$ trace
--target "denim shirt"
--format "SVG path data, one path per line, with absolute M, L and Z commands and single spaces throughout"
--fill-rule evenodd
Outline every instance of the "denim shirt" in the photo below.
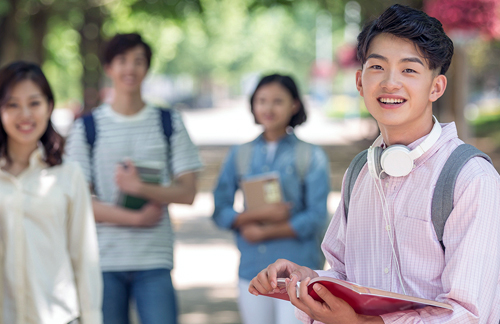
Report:
M 289 222 L 297 237 L 275 239 L 254 243 L 248 242 L 240 235 L 239 231 L 232 226 L 238 214 L 233 207 L 235 193 L 241 186 L 236 164 L 237 154 L 239 146 L 232 147 L 227 157 L 219 177 L 217 185 L 214 191 L 214 203 L 215 207 L 213 218 L 219 227 L 234 230 L 238 247 L 241 253 L 239 272 L 240 278 L 250 280 L 254 277 L 263 269 L 280 258 L 285 258 L 302 266 L 306 266 L 314 269 L 322 268 L 322 253 L 319 247 L 319 241 L 327 226 L 327 197 L 330 190 L 329 179 L 329 163 L 326 155 L 320 147 L 313 144 L 307 174 L 301 180 L 296 168 L 296 156 L 295 147 L 299 141 L 294 134 L 288 134 L 280 140 L 273 160 L 267 163 L 267 143 L 262 134 L 253 141 L 254 146 L 249 168 L 244 176 L 252 176 L 270 172 L 278 172 L 284 201 L 291 203 L 291 215 Z

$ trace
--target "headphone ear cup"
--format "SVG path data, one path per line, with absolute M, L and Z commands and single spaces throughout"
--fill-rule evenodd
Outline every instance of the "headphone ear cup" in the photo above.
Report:
M 377 146 L 373 147 L 373 146 L 368 149 L 367 159 L 369 172 L 373 179 L 382 179 L 386 177 L 386 173 L 382 173 L 381 158 L 383 151 L 382 147 Z
M 384 150 L 379 161 L 382 169 L 384 170 L 384 173 L 394 177 L 400 177 L 408 175 L 414 167 L 414 163 L 410 153 L 411 152 L 409 148 L 403 145 L 396 144 L 390 146 Z

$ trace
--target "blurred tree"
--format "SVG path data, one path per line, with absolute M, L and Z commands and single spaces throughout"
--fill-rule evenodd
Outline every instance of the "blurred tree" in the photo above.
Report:
M 23 59 L 33 61 L 38 63 L 42 63 L 44 59 L 43 38 L 47 30 L 47 21 L 50 14 L 50 7 L 42 4 L 42 2 L 25 0 L 2 0 L 0 7 L 0 64 L 2 65 L 16 59 Z

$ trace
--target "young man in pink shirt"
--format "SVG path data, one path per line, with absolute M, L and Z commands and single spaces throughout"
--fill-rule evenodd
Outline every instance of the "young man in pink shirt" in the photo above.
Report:
M 453 43 L 444 32 L 440 22 L 420 11 L 395 4 L 375 20 L 364 27 L 358 38 L 358 57 L 362 63 L 362 68 L 356 72 L 356 85 L 371 115 L 377 120 L 381 135 L 368 151 L 368 160 L 361 170 L 345 207 L 342 199 L 325 236 L 322 247 L 331 268 L 326 271 L 316 271 L 281 259 L 269 266 L 250 282 L 249 292 L 257 295 L 276 291 L 277 277 L 287 277 L 287 289 L 291 301 L 298 309 L 297 316 L 306 323 L 498 323 L 500 319 L 500 216 L 500 177 L 491 164 L 481 157 L 474 157 L 463 166 L 456 181 L 453 194 L 453 209 L 446 222 L 441 243 L 438 238 L 431 217 L 434 188 L 445 163 L 453 151 L 464 142 L 457 137 L 455 123 L 439 124 L 432 114 L 432 104 L 443 95 L 447 84 L 446 72 L 450 64 L 453 53 Z M 306 283 L 318 276 L 328 276 L 357 283 L 361 285 L 446 303 L 452 306 L 454 311 L 428 306 L 420 309 L 400 311 L 379 316 L 366 316 L 358 314 L 344 301 L 334 296 L 319 283 L 312 286 L 324 302 L 316 302 L 307 292 Z M 299 300 L 296 296 L 296 283 L 302 281 Z

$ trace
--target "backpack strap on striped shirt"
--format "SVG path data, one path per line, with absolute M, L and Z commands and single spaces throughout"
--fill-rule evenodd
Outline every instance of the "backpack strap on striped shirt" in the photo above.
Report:
M 461 144 L 456 148 L 448 158 L 438 178 L 433 195 L 431 209 L 431 217 L 437 237 L 444 251 L 445 247 L 443 243 L 443 236 L 445 224 L 453 209 L 453 199 L 456 180 L 463 166 L 471 159 L 475 157 L 480 157 L 485 158 L 488 162 L 492 163 L 491 159 L 484 153 L 473 146 L 468 144 Z M 360 152 L 351 162 L 345 176 L 344 187 L 344 209 L 347 222 L 350 199 L 352 191 L 358 176 L 361 170 L 366 163 L 367 150 Z
M 84 125 L 86 140 L 89 146 L 89 155 L 91 178 L 92 183 L 94 192 L 96 193 L 94 174 L 94 160 L 93 156 L 94 150 L 94 145 L 97 137 L 97 133 L 95 125 L 95 120 L 94 116 L 92 112 L 91 112 L 81 117 Z M 161 122 L 163 133 L 168 144 L 167 149 L 167 153 L 168 165 L 171 166 L 171 152 L 170 139 L 173 132 L 171 113 L 170 109 L 167 109 L 159 107 L 154 108 L 159 110 L 161 115 Z

